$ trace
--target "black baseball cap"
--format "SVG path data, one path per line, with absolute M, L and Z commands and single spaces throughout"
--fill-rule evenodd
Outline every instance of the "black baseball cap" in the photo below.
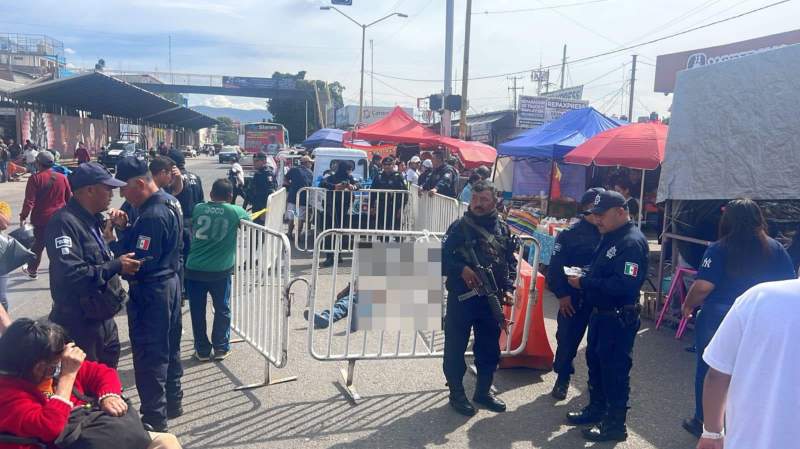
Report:
M 116 179 L 125 183 L 129 180 L 136 177 L 143 176 L 149 173 L 148 163 L 142 158 L 134 156 L 128 156 L 117 163 L 116 170 Z
M 259 153 L 255 153 L 253 157 L 254 160 L 266 160 L 267 158 L 267 154 L 263 152 L 257 152 Z
M 107 169 L 99 163 L 93 162 L 86 162 L 73 169 L 68 178 L 72 190 L 76 190 L 83 187 L 98 184 L 104 184 L 115 188 L 125 186 L 125 182 L 115 179 Z
M 592 203 L 594 205 L 588 212 L 591 214 L 601 214 L 612 208 L 619 207 L 626 208 L 626 200 L 620 193 L 613 191 L 605 190 L 596 195 Z
M 601 187 L 595 187 L 587 190 L 582 196 L 580 201 L 580 205 L 583 206 L 590 204 L 593 204 L 597 195 L 605 191 L 605 189 Z
M 174 161 L 176 166 L 182 169 L 185 165 L 185 158 L 181 151 L 174 148 L 170 148 L 167 153 L 167 157 L 168 157 Z

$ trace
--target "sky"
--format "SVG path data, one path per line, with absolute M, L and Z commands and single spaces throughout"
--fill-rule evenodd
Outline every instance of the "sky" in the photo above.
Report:
M 4 2 L 0 25 L 2 32 L 42 33 L 64 42 L 67 61 L 76 67 L 92 67 L 98 58 L 104 58 L 108 67 L 117 70 L 168 71 L 171 39 L 172 72 L 180 73 L 268 77 L 275 71 L 288 72 L 307 71 L 307 78 L 344 83 L 345 104 L 358 104 L 361 28 L 333 10 L 321 11 L 318 6 L 331 4 L 329 0 L 87 0 L 78 2 L 30 0 Z M 520 71 L 561 63 L 563 45 L 567 45 L 566 86 L 585 84 L 584 97 L 596 108 L 610 115 L 627 114 L 631 54 L 639 54 L 634 95 L 634 118 L 654 112 L 668 116 L 672 97 L 653 92 L 656 56 L 743 40 L 796 29 L 800 6 L 797 0 L 731 21 L 631 50 L 571 65 L 569 61 L 665 36 L 769 4 L 777 0 L 473 0 L 469 78 Z M 367 28 L 366 71 L 374 67 L 374 78 L 367 73 L 365 81 L 365 105 L 416 107 L 417 99 L 442 91 L 444 74 L 445 0 L 353 0 L 353 5 L 339 8 L 360 23 L 368 23 L 394 12 L 408 14 L 408 18 L 393 17 Z M 470 114 L 509 108 L 512 102 L 511 80 L 500 76 L 469 82 Z M 455 0 L 454 78 L 460 79 L 462 70 L 466 0 Z M 265 106 L 263 99 L 191 95 L 189 103 L 251 109 Z M 535 95 L 536 87 L 527 71 L 517 82 L 519 95 Z M 550 75 L 551 82 L 559 83 L 559 68 L 553 68 Z M 462 89 L 459 81 L 454 88 L 458 93 Z

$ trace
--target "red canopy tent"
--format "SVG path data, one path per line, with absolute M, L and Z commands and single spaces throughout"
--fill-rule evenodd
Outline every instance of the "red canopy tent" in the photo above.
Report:
M 564 162 L 581 165 L 614 166 L 624 167 L 642 170 L 640 201 L 644 201 L 644 182 L 645 170 L 655 170 L 664 161 L 665 147 L 668 131 L 668 126 L 656 121 L 652 122 L 631 124 L 607 130 L 597 134 L 565 155 Z M 639 225 L 641 228 L 642 213 L 639 213 Z
M 464 141 L 457 139 L 444 137 L 427 128 L 412 118 L 401 107 L 396 107 L 388 116 L 370 125 L 344 134 L 343 139 L 344 143 L 355 138 L 364 140 L 397 143 L 407 143 L 431 146 L 443 146 L 454 152 L 459 157 L 466 168 L 475 168 L 481 165 L 492 165 L 496 158 L 496 150 L 492 147 L 479 142 L 469 141 Z

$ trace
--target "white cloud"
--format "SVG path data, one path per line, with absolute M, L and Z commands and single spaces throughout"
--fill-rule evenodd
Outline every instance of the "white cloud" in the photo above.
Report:
M 72 55 L 76 53 L 77 52 L 73 49 L 68 47 L 64 49 L 64 52 L 69 55 Z
M 265 102 L 258 102 L 252 99 L 239 99 L 223 96 L 212 96 L 205 99 L 201 104 L 208 106 L 222 108 L 232 108 L 249 110 L 260 109 L 265 109 L 266 107 Z

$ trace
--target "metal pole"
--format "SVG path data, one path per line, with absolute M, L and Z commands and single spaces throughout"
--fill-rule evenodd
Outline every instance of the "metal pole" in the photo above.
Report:
M 361 123 L 363 115 L 364 88 L 364 74 L 365 52 L 365 39 L 366 25 L 361 25 L 362 29 L 361 61 L 360 91 L 359 100 L 359 107 L 358 122 L 356 125 L 356 130 Z
M 631 71 L 630 90 L 629 101 L 628 118 L 630 123 L 634 123 L 633 116 L 634 93 L 635 79 L 636 71 L 637 55 L 633 54 L 632 57 L 632 66 Z
M 560 89 L 564 90 L 564 84 L 565 72 L 567 53 L 567 46 L 566 43 L 563 47 L 563 52 L 561 69 L 560 84 Z
M 374 109 L 374 43 L 373 39 L 370 40 L 371 58 L 371 102 L 370 106 Z
M 305 138 L 308 138 L 308 99 L 306 99 L 305 102 L 305 112 L 304 129 L 305 129 L 304 133 Z
M 464 44 L 463 68 L 462 83 L 462 98 L 460 116 L 460 123 L 459 136 L 461 140 L 466 140 L 467 136 L 467 114 L 468 104 L 467 100 L 468 90 L 469 66 L 470 39 L 471 27 L 471 22 L 472 0 L 467 0 L 466 5 L 465 33 Z
M 444 108 L 441 117 L 441 135 L 448 137 L 451 135 L 451 112 L 446 108 L 447 99 L 452 93 L 452 64 L 453 42 L 454 3 L 454 0 L 446 0 L 446 24 L 445 47 L 444 89 L 443 94 L 443 98 Z
M 646 172 L 643 168 L 642 173 L 641 186 L 640 190 L 639 207 L 638 226 L 641 231 L 642 225 L 642 220 L 644 213 L 644 185 Z

